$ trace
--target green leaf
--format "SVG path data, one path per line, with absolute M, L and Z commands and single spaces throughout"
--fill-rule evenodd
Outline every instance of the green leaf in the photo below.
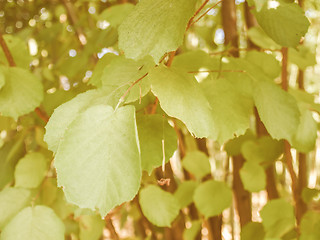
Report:
M 109 64 L 115 59 L 118 57 L 118 56 L 112 53 L 107 53 L 100 59 L 99 60 L 95 66 L 95 67 L 92 73 L 92 76 L 88 83 L 97 87 L 101 87 L 102 85 L 102 79 L 101 79 L 103 72 L 104 68 Z
M 80 228 L 80 232 L 79 234 L 80 240 L 99 240 L 102 235 L 105 224 L 104 220 L 99 216 L 98 215 L 90 216 L 85 215 L 80 217 L 80 223 L 79 221 Z
M 273 55 L 262 52 L 254 51 L 250 51 L 246 54 L 245 59 L 257 68 L 267 76 L 271 79 L 274 79 L 279 76 L 281 72 L 281 68 L 280 63 Z
M 298 4 L 292 3 L 286 3 L 279 1 L 270 1 L 264 5 L 260 11 L 255 14 L 258 22 L 265 32 L 277 43 L 284 47 L 294 47 L 298 45 L 300 41 L 301 37 L 303 37 L 307 31 L 310 24 L 304 13 Z
M 289 93 L 298 101 L 299 105 L 304 105 L 311 111 L 320 112 L 320 104 L 316 103 L 315 102 L 315 95 L 299 89 L 289 89 Z
M 248 30 L 247 35 L 248 33 L 248 38 L 256 45 L 262 48 L 267 49 L 275 50 L 277 49 L 281 49 L 281 46 L 274 42 L 261 28 L 257 26 L 258 27 L 253 27 Z
M 163 117 L 159 115 L 141 115 L 137 117 L 137 123 L 141 153 L 141 161 L 142 169 L 147 171 L 150 175 L 154 168 L 161 166 L 163 159 L 162 140 L 164 140 L 164 148 L 165 158 L 166 162 L 168 162 L 177 148 L 177 136 L 173 128 L 169 125 L 167 120 Z
M 21 188 L 13 188 L 9 187 L 11 188 L 6 188 L 0 192 L 0 230 L 2 230 L 5 225 L 22 209 L 29 204 L 29 202 L 31 197 L 31 193 L 29 190 Z
M 8 116 L 13 117 L 16 121 L 19 116 L 29 113 L 39 106 L 43 98 L 43 88 L 42 84 L 38 78 L 34 75 L 28 71 L 24 69 L 15 67 L 6 68 L 4 67 L 0 67 L 0 71 L 5 75 L 5 80 L 6 84 L 4 85 L 0 92 L 0 111 L 3 116 Z
M 196 0 L 191 0 L 187 1 L 181 0 L 164 0 L 160 2 L 157 0 L 141 0 L 136 6 L 134 10 L 122 23 L 119 28 L 119 48 L 123 50 L 128 58 L 141 59 L 147 55 L 151 55 L 156 63 L 158 63 L 160 59 L 165 53 L 176 50 L 183 42 L 184 35 L 188 21 L 193 16 Z
M 189 181 L 185 181 L 180 184 L 174 194 L 174 195 L 179 202 L 180 204 L 180 208 L 182 208 L 186 207 L 193 202 L 193 198 L 194 192 L 198 184 L 194 181 L 190 180 Z
M 300 230 L 301 233 L 300 240 L 315 240 L 320 238 L 320 214 L 314 211 L 307 211 L 309 212 L 305 213 L 301 221 Z
M 212 109 L 211 111 L 214 122 L 216 129 L 217 140 L 221 143 L 223 143 L 230 139 L 234 138 L 236 136 L 243 135 L 250 126 L 250 115 L 252 114 L 253 104 L 253 100 L 245 95 L 235 87 L 233 83 L 227 79 L 221 78 L 219 79 L 214 79 L 208 80 L 201 84 L 202 88 L 205 93 L 210 104 Z
M 200 180 L 205 176 L 211 173 L 211 167 L 210 165 L 208 156 L 202 152 L 198 151 L 191 151 L 193 152 L 188 152 L 182 161 L 182 165 L 186 170 L 192 174 L 198 179 Z
M 187 127 L 190 133 L 200 138 L 203 137 L 209 137 L 216 139 L 216 135 L 211 112 L 210 106 L 198 83 L 192 75 L 175 68 L 168 68 L 163 66 L 159 66 L 151 71 L 149 75 L 151 83 L 151 88 L 154 95 L 158 97 L 162 109 L 170 116 L 180 119 Z
M 278 141 L 274 139 L 273 139 L 269 136 L 264 136 L 260 138 L 254 141 L 255 140 L 250 140 L 243 143 L 241 148 L 241 152 L 245 159 L 253 163 L 269 163 L 275 161 L 283 152 L 284 147 L 282 141 Z
M 240 170 L 240 176 L 245 189 L 249 191 L 250 192 L 258 192 L 265 189 L 266 183 L 266 175 L 264 169 L 259 164 L 252 162 L 245 162 L 243 166 Z
M 127 59 L 123 56 L 120 57 L 116 58 L 108 65 L 104 69 L 101 77 L 102 85 L 105 86 L 111 86 L 118 87 L 127 86 L 128 89 L 136 81 L 144 77 L 140 82 L 134 85 L 128 94 L 126 101 L 127 103 L 136 101 L 144 96 L 149 92 L 150 88 L 150 82 L 148 76 L 145 76 L 148 72 L 150 68 L 154 66 L 154 63 L 150 57 L 137 61 L 131 59 Z
M 5 75 L 2 70 L 1 72 L 0 70 L 0 91 L 5 84 Z
M 255 138 L 254 134 L 253 133 L 250 129 L 248 129 L 245 134 L 235 138 L 229 141 L 224 145 L 224 149 L 230 157 L 231 156 L 236 156 L 241 154 L 241 149 L 243 144 L 248 141 L 250 140 L 254 140 Z
M 312 51 L 307 47 L 303 45 L 300 45 L 296 48 L 289 48 L 289 50 L 288 54 L 290 62 L 291 62 L 297 65 L 301 70 L 305 70 L 307 67 L 316 65 L 317 64 L 316 59 L 315 51 Z
M 286 92 L 281 89 L 273 83 L 263 81 L 255 82 L 254 95 L 255 105 L 256 105 L 259 115 L 266 128 L 272 137 L 276 139 L 286 139 L 290 142 L 292 142 L 293 137 L 299 125 L 300 118 L 300 113 L 295 99 L 290 95 Z
M 98 105 L 90 108 L 78 115 L 77 119 L 70 124 L 61 141 L 55 157 L 55 165 L 57 170 L 58 180 L 58 185 L 63 186 L 66 197 L 68 201 L 77 205 L 82 208 L 99 209 L 100 214 L 104 216 L 115 206 L 132 199 L 138 191 L 140 185 L 141 171 L 141 166 L 135 119 L 135 109 L 131 106 L 122 107 L 116 110 L 109 106 L 105 105 Z
M 23 40 L 18 37 L 11 35 L 3 35 L 3 37 L 7 45 L 16 65 L 22 68 L 29 69 L 29 65 L 32 60 L 32 58 L 29 53 L 26 43 Z M 0 62 L 5 65 L 9 66 L 9 64 L 4 53 L 2 48 L 0 48 Z
M 68 127 L 77 117 L 80 113 L 84 111 L 89 107 L 94 105 L 103 104 L 107 104 L 113 107 L 115 107 L 123 93 L 124 92 L 120 89 L 114 91 L 107 89 L 100 90 L 90 90 L 84 93 L 78 95 L 71 100 L 63 104 L 56 108 L 45 128 L 46 128 L 46 133 L 44 139 L 48 145 L 48 149 L 54 152 L 56 152 L 58 148 L 60 141 L 63 137 L 65 132 Z
M 200 184 L 195 191 L 194 196 L 194 201 L 197 208 L 203 215 L 207 218 L 218 215 L 223 212 L 222 211 L 230 206 L 232 202 L 232 192 L 230 188 L 226 184 L 226 183 L 213 180 L 210 180 Z
M 272 200 L 268 202 L 260 212 L 261 217 L 263 221 L 262 222 L 266 232 L 266 237 L 275 238 L 279 237 L 280 238 L 283 236 L 293 228 L 295 227 L 295 221 L 294 210 L 291 204 L 282 199 L 278 199 L 276 200 Z
M 63 223 L 50 208 L 43 206 L 36 206 L 34 207 L 28 207 L 24 209 L 16 215 L 4 229 L 1 235 L 1 240 L 41 240 L 45 239 L 52 240 L 64 240 L 64 227 Z
M 170 227 L 172 221 L 179 215 L 180 206 L 176 198 L 170 193 L 165 191 L 158 187 L 154 185 L 149 185 L 140 191 L 139 197 L 139 201 L 143 213 L 150 222 L 157 226 L 162 227 L 166 227 L 164 226 Z
M 319 199 L 320 195 L 320 190 L 318 189 L 304 188 L 302 192 L 302 198 L 305 203 L 309 203 L 315 199 Z
M 15 173 L 15 187 L 35 188 L 39 186 L 47 173 L 48 165 L 46 158 L 43 154 L 35 152 L 33 153 L 28 153 L 25 157 L 20 160 L 16 166 Z
M 292 146 L 298 150 L 300 152 L 308 153 L 309 152 L 313 150 L 314 150 L 317 137 L 317 130 L 318 128 L 317 123 L 314 119 L 312 115 L 312 112 L 308 110 L 303 107 L 300 107 L 301 116 L 300 117 L 300 123 L 293 139 Z
M 265 240 L 264 235 L 265 237 L 265 233 L 264 228 L 262 224 L 258 222 L 249 222 L 242 228 L 241 233 L 241 240 Z
M 99 15 L 98 20 L 101 21 L 106 21 L 111 24 L 110 25 L 114 27 L 118 27 L 123 21 L 134 9 L 134 5 L 130 3 L 125 3 L 123 4 L 115 5 L 107 8 Z
M 190 228 L 186 228 L 183 233 L 183 239 L 186 240 L 195 240 L 197 235 L 201 233 L 200 232 L 202 225 L 202 221 L 200 220 L 196 220 L 198 221 L 192 221 L 192 226 Z
M 268 0 L 248 0 L 249 7 L 250 5 L 251 7 L 255 6 L 256 10 L 259 11 L 261 10 L 263 6 Z

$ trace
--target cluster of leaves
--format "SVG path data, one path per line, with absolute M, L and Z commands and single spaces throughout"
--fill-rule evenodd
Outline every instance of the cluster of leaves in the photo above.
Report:
M 14 66 L 9 60 L 5 50 L 0 51 L 0 117 L 2 133 L 0 155 L 0 218 L 1 240 L 20 239 L 64 239 L 65 235 L 87 239 L 100 239 L 104 225 L 103 218 L 117 206 L 136 198 L 124 211 L 133 216 L 139 210 L 156 227 L 168 227 L 192 203 L 205 219 L 219 215 L 232 204 L 232 191 L 229 183 L 212 179 L 209 156 L 195 148 L 189 147 L 181 160 L 182 167 L 192 177 L 186 181 L 178 181 L 177 189 L 170 191 L 157 185 L 155 175 L 165 174 L 168 162 L 182 141 L 181 134 L 194 143 L 196 138 L 207 138 L 222 144 L 229 157 L 242 154 L 246 161 L 239 173 L 245 189 L 250 192 L 258 192 L 266 189 L 266 178 L 265 169 L 281 159 L 283 152 L 283 140 L 287 141 L 299 152 L 307 153 L 315 149 L 318 125 L 313 117 L 320 109 L 312 94 L 293 88 L 286 92 L 276 84 L 282 70 L 277 57 L 277 50 L 289 46 L 289 60 L 303 70 L 316 64 L 314 54 L 306 47 L 298 43 L 307 32 L 310 23 L 297 3 L 278 1 L 248 1 L 260 26 L 248 30 L 249 39 L 260 47 L 276 51 L 272 52 L 250 51 L 241 58 L 214 56 L 200 49 L 188 50 L 184 41 L 187 28 L 195 32 L 201 28 L 194 24 L 194 14 L 201 1 L 193 0 L 142 0 L 137 4 L 126 3 L 109 7 L 96 16 L 97 23 L 110 25 L 108 29 L 91 31 L 86 44 L 76 43 L 82 49 L 75 58 L 56 57 L 74 44 L 74 38 L 57 51 L 53 47 L 49 50 L 52 62 L 41 58 L 41 67 L 33 66 L 33 73 L 29 67 L 32 59 L 24 42 L 18 35 L 3 35 L 4 40 L 14 60 Z M 283 199 L 269 201 L 261 211 L 262 223 L 248 223 L 242 231 L 242 239 L 297 239 L 294 209 L 291 203 Z M 43 42 L 47 49 L 62 31 L 61 16 L 67 15 L 58 3 L 51 21 L 52 26 L 37 36 L 39 43 Z M 300 239 L 318 239 L 320 234 L 316 228 L 320 223 L 320 216 L 311 210 L 304 215 L 300 227 Z M 270 136 L 258 138 L 252 129 L 252 119 L 254 106 Z M 194 239 L 202 227 L 201 220 L 192 219 L 192 227 L 184 232 L 184 239 Z M 95 65 L 96 59 L 91 55 L 101 50 L 101 46 L 111 46 L 122 54 L 106 53 Z M 39 107 L 51 115 L 45 127 L 33 111 Z M 69 85 L 79 86 L 68 92 L 58 88 L 57 78 L 70 80 Z M 89 70 L 88 66 L 93 65 L 92 75 L 88 82 L 71 82 Z M 309 203 L 319 193 L 316 189 L 306 189 L 303 199 Z M 66 32 L 58 37 L 58 41 L 63 41 L 70 33 Z M 209 74 L 204 80 L 199 77 L 201 70 Z M 180 46 L 181 54 L 174 56 Z M 56 90 L 53 94 L 49 94 L 52 87 Z

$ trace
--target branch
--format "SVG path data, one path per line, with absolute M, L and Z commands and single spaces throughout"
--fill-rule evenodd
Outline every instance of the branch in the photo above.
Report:
M 189 21 L 187 27 L 187 29 L 189 29 L 193 23 L 192 23 L 194 19 L 205 6 L 209 1 L 210 0 L 205 0 L 205 1 L 194 14 Z
M 112 239 L 116 240 L 120 240 L 120 238 L 116 231 L 114 226 L 110 217 L 108 217 L 108 214 L 105 218 L 106 226 L 110 233 Z
M 5 41 L 1 32 L 0 33 L 0 43 L 1 47 L 3 50 L 5 55 L 8 62 L 11 67 L 15 67 L 16 65 L 12 55 L 11 54 L 11 53 Z
M 5 41 L 1 32 L 0 33 L 0 42 L 1 48 L 2 48 L 8 62 L 10 67 L 16 67 L 16 64 L 10 51 Z M 34 111 L 43 121 L 47 123 L 49 119 L 49 118 L 46 112 L 42 111 L 38 106 Z

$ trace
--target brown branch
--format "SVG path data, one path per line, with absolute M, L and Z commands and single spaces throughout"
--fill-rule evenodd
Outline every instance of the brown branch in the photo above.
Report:
M 177 50 L 173 51 L 169 53 L 169 58 L 166 64 L 166 66 L 170 67 L 172 64 L 174 58 L 176 54 Z
M 85 34 L 81 27 L 77 26 L 77 24 L 79 21 L 77 16 L 74 10 L 74 8 L 72 2 L 69 0 L 61 0 L 63 4 L 64 5 L 70 20 L 71 25 L 73 26 L 75 30 L 79 41 L 82 47 L 83 46 L 87 44 L 87 39 Z
M 293 198 L 295 202 L 296 216 L 298 222 L 299 222 L 297 212 L 297 206 L 299 201 L 298 184 L 297 176 L 294 170 L 293 165 L 293 159 L 291 153 L 291 147 L 288 141 L 286 140 L 285 139 L 284 146 L 284 154 L 287 167 L 289 173 L 291 178 L 292 183 L 291 188 L 292 188 Z M 282 69 L 281 74 L 282 84 L 282 88 L 283 90 L 288 91 L 289 86 L 288 79 L 288 73 L 287 69 L 288 65 L 288 48 L 284 47 L 282 49 Z
M 2 48 L 8 62 L 10 67 L 16 67 L 16 64 L 10 51 L 5 41 L 1 32 L 0 33 L 0 42 L 1 48 Z M 49 120 L 49 118 L 46 112 L 42 110 L 39 107 L 34 110 L 37 115 L 45 122 L 47 123 Z
M 16 66 L 16 64 L 8 47 L 5 41 L 1 32 L 0 33 L 0 42 L 1 48 L 2 48 L 7 60 L 9 64 L 9 66 L 14 67 Z
M 106 226 L 110 233 L 112 239 L 115 240 L 120 240 L 120 238 L 116 231 L 112 221 L 110 217 L 108 217 L 108 214 L 105 218 Z
M 194 19 L 205 6 L 209 1 L 210 0 L 205 0 L 204 2 L 198 9 L 194 14 L 189 21 L 186 29 L 189 29 L 193 23 L 192 23 Z

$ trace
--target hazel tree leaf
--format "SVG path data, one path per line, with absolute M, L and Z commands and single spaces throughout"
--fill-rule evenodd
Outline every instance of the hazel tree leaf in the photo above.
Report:
M 247 35 L 248 33 L 248 38 L 256 45 L 262 48 L 275 50 L 277 49 L 281 49 L 281 46 L 274 42 L 261 28 L 262 27 L 256 26 L 258 27 L 253 27 L 248 30 Z
M 301 114 L 300 119 L 300 123 L 296 131 L 296 133 L 293 139 L 292 146 L 298 150 L 300 152 L 308 153 L 309 152 L 313 150 L 314 150 L 317 137 L 317 130 L 318 128 L 317 123 L 314 119 L 311 112 L 303 107 L 300 107 Z
M 180 119 L 187 127 L 190 133 L 200 138 L 205 137 L 216 139 L 215 127 L 213 125 L 213 120 L 209 103 L 200 87 L 200 86 L 193 76 L 177 68 L 168 68 L 164 66 L 160 66 L 150 71 L 149 75 L 151 83 L 151 88 L 154 95 L 158 97 L 162 109 L 170 116 Z
M 33 153 L 28 153 L 24 158 L 20 159 L 15 169 L 15 186 L 18 187 L 31 188 L 35 188 L 39 186 L 44 178 L 46 174 L 48 168 L 48 164 L 46 159 L 44 155 L 40 153 L 35 152 Z
M 16 66 L 21 68 L 28 69 L 32 59 L 31 55 L 29 53 L 26 42 L 20 38 L 12 35 L 6 34 L 7 35 L 3 35 L 3 37 L 15 62 Z M 8 66 L 8 62 L 2 48 L 0 48 L 0 62 L 3 64 Z
M 316 59 L 315 51 L 310 50 L 309 48 L 303 45 L 300 45 L 296 48 L 289 48 L 288 57 L 289 55 L 289 61 L 297 65 L 300 69 L 305 70 L 307 67 L 316 65 L 317 64 Z
M 260 81 L 255 83 L 254 94 L 254 100 L 260 117 L 266 128 L 272 137 L 276 139 L 287 139 L 291 143 L 294 135 L 299 125 L 300 119 L 300 113 L 297 104 L 296 100 L 289 94 L 281 89 L 273 83 L 264 81 Z
M 57 217 L 53 210 L 45 206 L 28 207 L 19 212 L 10 222 L 4 229 L 1 235 L 0 240 L 41 240 L 45 239 L 50 240 L 63 240 L 65 239 L 64 235 L 65 229 L 63 222 Z
M 245 189 L 249 191 L 250 192 L 258 192 L 265 189 L 266 183 L 266 175 L 264 169 L 259 164 L 252 162 L 245 162 L 241 169 L 240 170 L 240 176 Z
M 21 188 L 15 188 L 9 187 L 11 188 L 6 188 L 1 191 L 0 194 L 0 230 L 2 230 L 5 225 L 22 209 L 28 205 L 31 198 L 31 193 L 29 190 Z
M 183 239 L 186 240 L 193 240 L 197 238 L 195 237 L 199 234 L 202 227 L 202 223 L 201 220 L 195 220 L 197 221 L 192 221 L 192 224 L 190 228 L 186 228 L 183 233 Z
M 105 224 L 105 222 L 100 216 L 96 215 L 91 216 L 87 215 L 84 215 L 80 217 L 79 226 L 80 224 L 80 232 L 79 234 L 80 240 L 99 240 L 102 235 Z
M 300 232 L 301 232 L 300 240 L 314 240 L 319 239 L 320 235 L 320 217 L 318 212 L 314 211 L 307 211 L 303 216 L 301 222 Z
M 115 5 L 107 8 L 99 15 L 98 20 L 101 21 L 107 21 L 110 25 L 114 27 L 118 27 L 123 21 L 134 9 L 134 5 L 130 3 L 122 3 L 124 4 Z
M 56 108 L 45 128 L 46 128 L 46 132 L 44 138 L 45 141 L 48 145 L 48 149 L 54 152 L 56 152 L 58 148 L 60 141 L 63 137 L 65 132 L 68 127 L 77 117 L 80 113 L 84 111 L 91 106 L 101 104 L 107 104 L 113 107 L 115 107 L 117 104 L 124 91 L 121 88 L 117 90 L 113 91 L 114 88 L 108 89 L 90 90 L 84 93 L 81 93 L 71 100 L 63 104 Z
M 189 181 L 185 181 L 180 184 L 177 189 L 174 193 L 175 198 L 176 197 L 180 204 L 181 209 L 182 208 L 186 207 L 193 202 L 193 198 L 194 192 L 198 184 L 197 182 L 190 180 Z
M 184 34 L 189 20 L 192 16 L 194 12 L 195 4 L 198 0 L 174 0 L 164 0 L 160 2 L 157 0 L 143 0 L 138 3 L 133 11 L 128 16 L 119 27 L 119 48 L 123 50 L 127 58 L 140 59 L 147 55 L 151 55 L 156 63 L 158 63 L 160 59 L 165 53 L 176 50 L 183 42 Z
M 176 198 L 170 193 L 165 191 L 158 187 L 154 185 L 149 185 L 140 191 L 139 197 L 139 201 L 143 213 L 150 222 L 157 226 L 162 227 L 170 227 L 172 221 L 179 215 L 180 206 Z
M 112 53 L 107 53 L 98 61 L 92 73 L 92 76 L 88 83 L 97 87 L 101 87 L 102 85 L 102 81 L 101 77 L 103 73 L 104 68 L 109 64 L 116 58 L 118 57 L 118 56 Z
M 269 1 L 264 5 L 260 11 L 255 14 L 256 17 L 259 24 L 268 35 L 277 43 L 284 47 L 294 47 L 298 45 L 300 41 L 301 37 L 303 37 L 307 31 L 310 24 L 308 20 L 305 16 L 303 11 L 299 5 L 295 3 L 285 3 L 281 1 Z
M 55 159 L 55 166 L 57 170 L 58 185 L 63 186 L 64 192 L 68 201 L 77 205 L 82 208 L 88 208 L 93 210 L 98 209 L 101 215 L 104 216 L 115 206 L 132 199 L 136 194 L 140 186 L 141 172 L 141 165 L 139 147 L 135 118 L 135 110 L 133 106 L 126 106 L 115 110 L 111 107 L 106 105 L 97 105 L 90 108 L 78 115 L 77 119 L 70 124 L 59 146 Z
M 193 152 L 188 152 L 182 161 L 182 165 L 186 170 L 192 174 L 198 179 L 200 179 L 207 175 L 211 173 L 211 167 L 210 165 L 208 156 L 202 152 L 198 151 L 191 151 Z
M 282 199 L 278 199 L 276 200 L 272 200 L 268 202 L 260 212 L 261 218 L 263 219 L 262 223 L 266 232 L 266 237 L 275 238 L 279 237 L 280 238 L 282 237 L 293 228 L 295 227 L 295 220 L 294 211 L 293 207 L 289 203 Z
M 166 119 L 159 115 L 143 115 L 137 117 L 137 123 L 139 138 L 141 149 L 141 159 L 142 169 L 147 171 L 150 175 L 154 168 L 161 166 L 163 159 L 162 140 L 164 140 L 164 146 L 165 158 L 166 162 L 168 162 L 177 148 L 177 136 L 174 130 L 168 123 Z
M 194 201 L 197 208 L 203 215 L 207 218 L 221 214 L 223 210 L 227 208 L 231 205 L 232 201 L 232 190 L 223 182 L 212 180 L 210 180 L 200 184 L 195 191 L 194 196 Z
M 256 222 L 250 222 L 246 224 L 241 231 L 241 240 L 265 240 L 265 232 L 262 223 Z
M 24 69 L 16 67 L 12 67 L 8 68 L 4 67 L 0 67 L 0 71 L 5 75 L 5 84 L 0 92 L 0 112 L 4 116 L 8 116 L 12 117 L 17 121 L 18 117 L 31 112 L 37 107 L 38 107 L 43 99 L 43 87 L 41 81 L 34 75 L 28 71 Z
M 253 106 L 253 100 L 249 97 L 246 96 L 233 85 L 228 79 L 221 78 L 219 79 L 213 79 L 205 81 L 201 84 L 202 88 L 205 93 L 210 104 L 212 109 L 211 111 L 214 121 L 216 128 L 217 140 L 221 143 L 223 143 L 230 139 L 234 138 L 236 136 L 243 135 L 250 126 L 250 116 L 252 112 Z
M 131 59 L 127 59 L 123 56 L 122 56 L 115 59 L 108 65 L 104 69 L 101 78 L 102 86 L 114 86 L 118 87 L 127 86 L 128 89 L 134 82 L 143 77 L 141 81 L 133 86 L 128 94 L 126 101 L 124 101 L 128 103 L 133 102 L 146 95 L 150 90 L 150 82 L 148 76 L 146 76 L 150 68 L 154 66 L 154 63 L 151 57 L 147 57 L 139 61 L 135 61 Z

